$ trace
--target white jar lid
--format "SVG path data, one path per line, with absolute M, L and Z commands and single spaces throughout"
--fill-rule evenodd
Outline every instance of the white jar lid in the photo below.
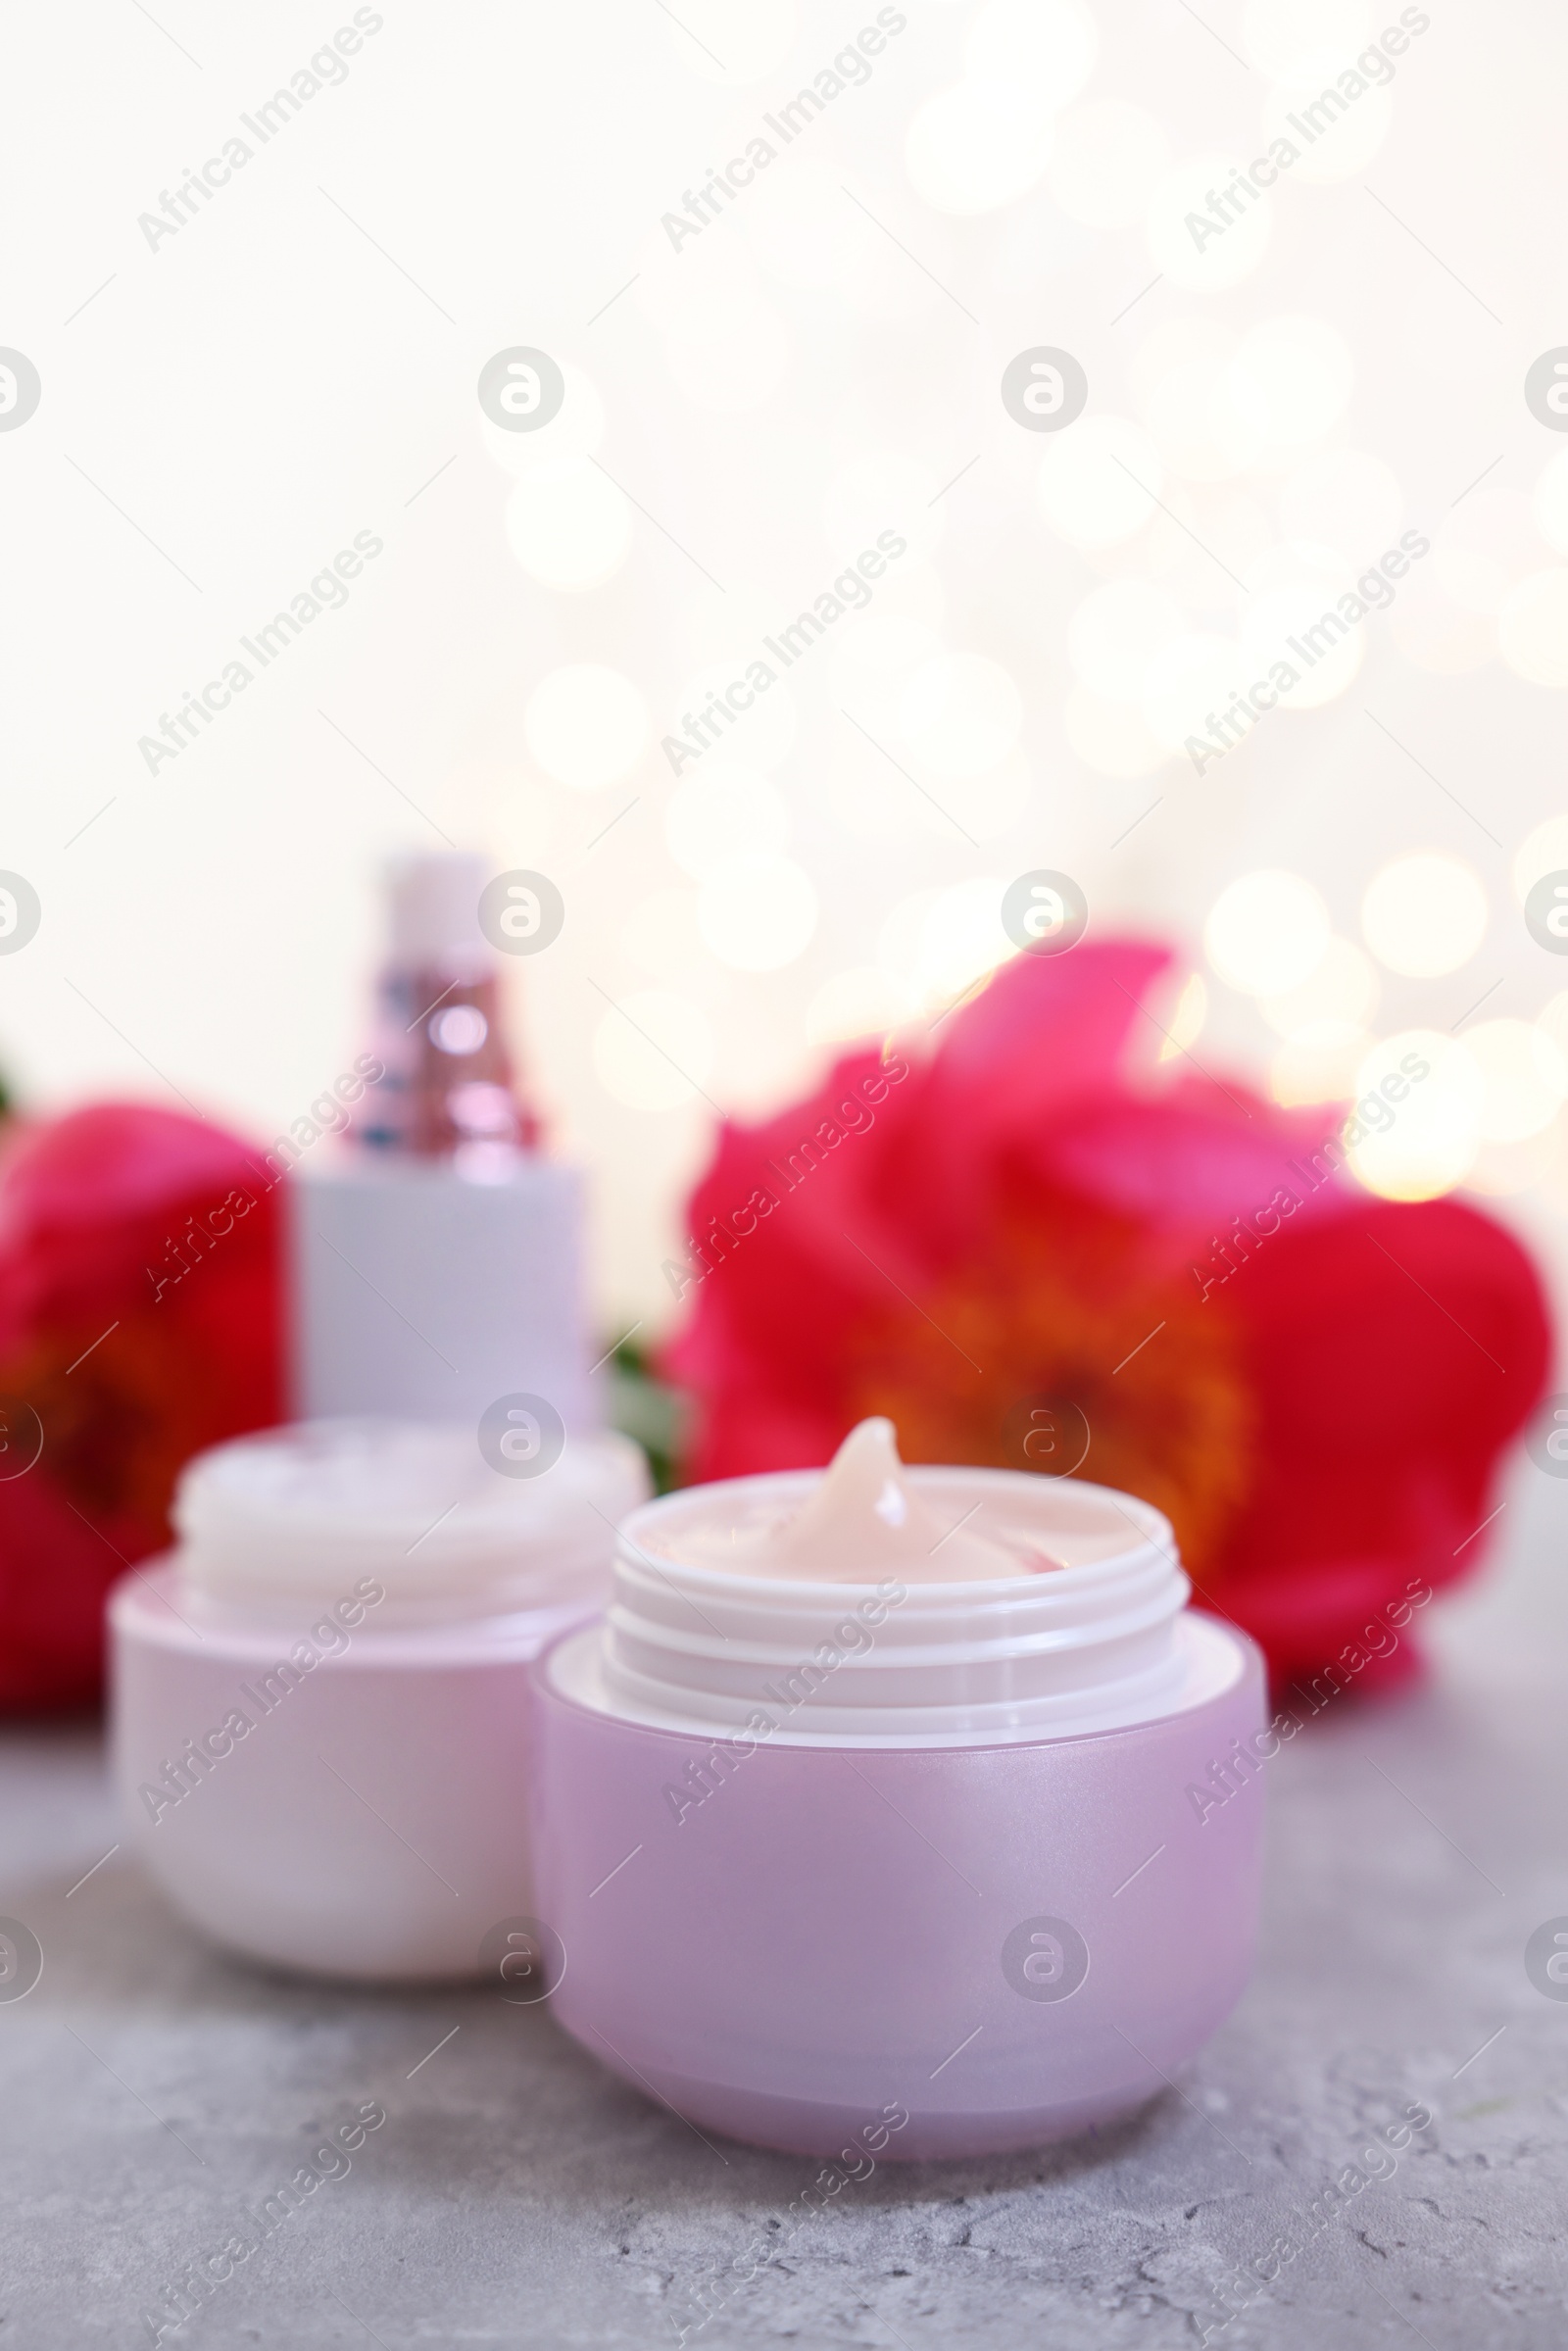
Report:
M 579 1591 L 609 1564 L 615 1521 L 649 1493 L 646 1464 L 638 1446 L 612 1432 L 571 1440 L 543 1475 L 515 1478 L 499 1474 L 481 1454 L 472 1428 L 371 1420 L 303 1422 L 242 1438 L 208 1450 L 186 1466 L 172 1506 L 183 1577 L 192 1593 L 253 1607 L 278 1601 L 330 1604 L 368 1576 L 381 1584 L 391 1608 L 426 1615 L 491 1613 L 551 1604 Z

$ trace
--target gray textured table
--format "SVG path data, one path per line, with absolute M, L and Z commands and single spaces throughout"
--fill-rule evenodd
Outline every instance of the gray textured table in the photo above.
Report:
M 25 1921 L 46 1952 L 42 1981 L 0 2015 L 0 2343 L 33 2351 L 147 2342 L 175 2278 L 235 2236 L 257 2246 L 166 2345 L 644 2345 L 700 2344 L 1068 2346 L 1311 2346 L 1560 2347 L 1568 2338 L 1562 2237 L 1568 2175 L 1568 2003 L 1542 1996 L 1522 1965 L 1527 1935 L 1568 1906 L 1568 1489 L 1522 1465 L 1511 1488 L 1502 1558 L 1480 1591 L 1429 1612 L 1440 1672 L 1423 1693 L 1378 1709 L 1347 1697 L 1271 1765 L 1271 1862 L 1262 1961 L 1242 2009 L 1179 2084 L 1138 2120 L 1093 2145 L 994 2161 L 880 2170 L 802 2225 L 790 2208 L 815 2167 L 727 2144 L 720 2154 L 596 2068 L 540 2014 L 476 1994 L 364 1995 L 273 1978 L 219 1956 L 187 1934 L 118 1852 L 77 1885 L 117 1837 L 95 1732 L 13 1730 L 0 1737 L 0 1911 Z M 333 2129 L 368 2105 L 387 2119 L 264 2237 L 251 2217 Z M 1419 2102 L 1434 2114 L 1381 2180 L 1356 2187 L 1371 2129 Z M 766 2233 L 770 2263 L 712 2307 L 710 2278 Z

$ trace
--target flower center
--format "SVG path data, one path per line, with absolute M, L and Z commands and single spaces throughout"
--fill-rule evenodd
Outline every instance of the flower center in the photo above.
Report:
M 885 1413 L 898 1427 L 904 1457 L 911 1462 L 965 1463 L 1075 1475 L 1145 1497 L 1171 1518 L 1185 1562 L 1199 1578 L 1214 1558 L 1248 1492 L 1255 1413 L 1234 1318 L 1200 1302 L 1188 1276 L 1147 1263 L 1147 1243 L 1118 1221 L 1090 1217 L 1076 1204 L 1054 1215 L 1008 1218 L 995 1227 L 988 1256 L 906 1302 L 892 1286 L 851 1335 L 845 1401 L 849 1420 Z

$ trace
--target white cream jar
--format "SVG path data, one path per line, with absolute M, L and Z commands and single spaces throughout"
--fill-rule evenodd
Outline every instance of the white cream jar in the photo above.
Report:
M 131 1845 L 174 1905 L 214 1937 L 266 1962 L 382 1982 L 477 1974 L 482 1937 L 530 1911 L 531 1878 L 526 1822 L 531 1662 L 543 1644 L 603 1604 L 617 1519 L 650 1490 L 641 1451 L 613 1434 L 571 1441 L 541 1475 L 497 1474 L 466 1429 L 368 1421 L 295 1425 L 219 1446 L 188 1465 L 175 1501 L 176 1549 L 120 1583 L 111 1600 L 115 1767 Z

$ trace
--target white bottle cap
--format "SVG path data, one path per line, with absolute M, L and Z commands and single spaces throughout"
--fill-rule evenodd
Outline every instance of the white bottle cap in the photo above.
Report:
M 395 860 L 388 875 L 390 925 L 389 959 L 398 969 L 413 970 L 455 965 L 487 968 L 493 958 L 479 929 L 477 906 L 489 876 L 489 861 L 481 855 L 463 852 L 420 853 Z

